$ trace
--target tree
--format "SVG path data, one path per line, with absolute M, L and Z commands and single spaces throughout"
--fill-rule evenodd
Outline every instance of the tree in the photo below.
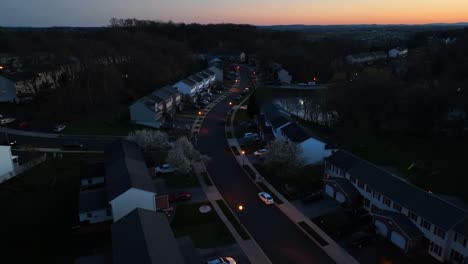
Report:
M 127 139 L 135 142 L 145 151 L 150 151 L 167 149 L 170 146 L 168 137 L 166 133 L 154 130 L 146 129 L 141 129 L 143 130 L 138 130 L 130 132 Z
M 187 138 L 188 137 L 181 137 L 183 138 L 179 138 L 175 143 L 175 147 L 179 147 L 183 152 L 185 156 L 190 162 L 198 160 L 200 160 L 202 155 L 201 156 L 200 152 L 195 149 L 193 145 Z
M 277 177 L 286 180 L 294 175 L 297 171 L 300 168 L 304 165 L 304 161 L 301 157 L 302 149 L 299 145 L 282 140 L 276 139 L 270 145 L 269 151 L 265 159 L 265 163 L 268 171 L 273 174 Z
M 167 163 L 171 164 L 176 170 L 176 174 L 182 175 L 186 175 L 190 173 L 192 169 L 191 165 L 191 161 L 187 158 L 183 148 L 180 144 L 175 144 L 175 146 L 169 151 L 167 159 Z

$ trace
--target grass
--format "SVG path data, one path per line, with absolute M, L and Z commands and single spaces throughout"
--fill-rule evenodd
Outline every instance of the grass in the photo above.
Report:
M 198 248 L 210 248 L 222 246 L 234 243 L 235 242 L 229 231 L 213 209 L 210 213 L 203 214 L 198 211 L 199 207 L 206 203 L 196 203 L 198 204 L 181 205 L 177 206 L 175 217 L 171 224 L 171 225 L 176 237 L 189 235 Z
M 3 239 L 0 245 L 5 254 L 11 254 L 17 263 L 33 262 L 38 263 L 66 263 L 72 261 L 71 256 L 76 253 L 72 252 L 78 247 L 69 246 L 74 243 L 71 234 L 71 227 L 78 225 L 78 197 L 81 159 L 94 158 L 98 155 L 90 155 L 66 154 L 63 159 L 54 159 L 50 156 L 47 161 L 12 179 L 0 184 L 0 208 L 2 215 L 0 222 L 0 233 Z M 5 260 L 9 258 L 4 255 Z
M 327 243 L 319 234 L 317 234 L 306 222 L 302 221 L 298 223 L 301 228 L 303 229 L 311 236 L 323 247 L 328 245 L 328 241 Z
M 167 188 L 168 187 L 170 189 L 187 188 L 193 187 L 197 187 L 201 186 L 197 178 L 194 174 L 184 175 L 175 174 L 171 175 L 165 176 Z
M 203 177 L 204 181 L 207 186 L 212 186 L 213 184 L 210 178 L 206 172 L 202 172 L 201 175 Z
M 232 212 L 227 206 L 223 200 L 216 200 L 216 202 L 223 212 L 227 218 L 231 223 L 243 240 L 247 240 L 251 238 L 244 228 L 237 219 Z
M 352 222 L 349 216 L 342 210 L 338 210 L 328 214 L 312 219 L 311 220 L 326 233 L 332 238 L 336 240 L 340 239 L 344 235 L 350 233 L 353 229 L 353 225 L 350 223 Z

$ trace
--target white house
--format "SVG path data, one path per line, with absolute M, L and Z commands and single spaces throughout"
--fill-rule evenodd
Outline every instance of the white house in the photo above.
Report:
M 267 127 L 271 127 L 274 137 L 277 138 L 281 137 L 281 128 L 291 123 L 291 122 L 288 117 L 288 115 L 283 112 L 273 103 L 265 103 L 262 107 L 262 111 L 264 115 L 265 122 L 265 126 Z
M 390 49 L 388 52 L 388 56 L 391 58 L 393 58 L 406 57 L 408 54 L 408 49 L 404 48 L 397 47 L 397 48 Z
M 393 172 L 370 163 L 346 151 L 340 150 L 325 159 L 325 172 L 324 179 L 325 193 L 331 197 L 341 202 L 356 206 L 361 206 L 368 211 L 373 218 L 373 222 L 378 233 L 390 241 L 405 252 L 416 251 L 423 249 L 427 250 L 428 254 L 441 262 L 458 263 L 468 263 L 468 210 L 461 206 L 419 188 L 404 180 Z
M 292 77 L 287 70 L 284 69 L 281 65 L 277 63 L 273 63 L 271 66 L 271 67 L 276 75 L 277 79 L 282 83 L 290 84 L 292 80 Z
M 192 100 L 195 98 L 198 86 L 197 85 L 193 80 L 187 78 L 174 84 L 173 87 L 175 87 L 178 91 L 184 95 L 186 99 Z
M 107 201 L 106 191 L 103 187 L 99 189 L 94 189 L 80 192 L 79 203 L 79 215 L 80 223 L 87 223 L 94 224 L 112 220 L 112 212 L 110 207 Z
M 16 102 L 17 99 L 16 94 L 16 87 L 15 83 L 11 80 L 0 76 L 0 102 Z
M 216 80 L 216 76 L 214 72 L 207 69 L 202 72 L 209 76 L 208 79 L 209 77 L 209 82 L 210 86 L 215 84 Z
M 192 75 L 187 78 L 193 81 L 194 82 L 195 82 L 196 89 L 196 93 L 198 94 L 201 93 L 201 92 L 203 88 L 203 79 L 200 77 L 196 75 Z
M 0 145 L 0 183 L 5 181 L 15 176 L 16 175 L 15 170 L 15 169 L 18 165 L 18 158 L 17 156 L 13 156 L 11 152 L 11 146 L 6 146 Z
M 298 145 L 302 150 L 301 156 L 305 164 L 317 164 L 323 162 L 324 158 L 325 158 L 331 155 L 335 149 L 331 145 L 318 140 L 309 136 L 307 132 L 295 122 L 290 122 L 290 123 L 280 128 L 282 138 L 288 141 Z
M 223 82 L 223 63 L 218 61 L 209 64 L 208 70 L 214 73 L 215 75 L 216 82 Z
M 105 179 L 106 183 L 107 199 L 111 206 L 113 221 L 116 222 L 134 209 L 139 208 L 156 211 L 156 192 L 154 184 L 151 179 L 148 169 L 140 149 L 135 143 L 127 140 L 121 140 L 113 144 L 106 152 L 107 159 L 106 164 L 106 175 Z

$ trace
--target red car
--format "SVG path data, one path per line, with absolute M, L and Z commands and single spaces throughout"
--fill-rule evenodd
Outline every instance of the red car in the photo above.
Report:
M 169 195 L 169 202 L 187 201 L 191 199 L 192 197 L 192 195 L 190 193 L 186 192 L 181 192 L 183 193 L 173 194 Z
M 25 121 L 23 121 L 18 124 L 18 128 L 24 129 L 25 128 L 29 127 L 29 123 Z

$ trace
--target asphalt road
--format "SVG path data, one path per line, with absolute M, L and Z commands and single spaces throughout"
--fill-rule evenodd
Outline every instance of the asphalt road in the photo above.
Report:
M 201 152 L 211 157 L 211 161 L 206 166 L 215 184 L 224 198 L 243 224 L 251 234 L 273 263 L 335 263 L 324 253 L 325 252 L 308 237 L 284 214 L 274 205 L 267 206 L 261 202 L 257 196 L 259 189 L 243 171 L 232 154 L 226 142 L 224 125 L 220 125 L 225 118 L 225 114 L 229 109 L 228 102 L 234 99 L 240 91 L 236 92 L 213 108 L 205 118 L 198 137 L 198 147 Z M 240 90 L 247 86 L 247 72 L 242 69 L 241 76 Z M 241 212 L 236 210 L 241 203 L 245 209 Z

